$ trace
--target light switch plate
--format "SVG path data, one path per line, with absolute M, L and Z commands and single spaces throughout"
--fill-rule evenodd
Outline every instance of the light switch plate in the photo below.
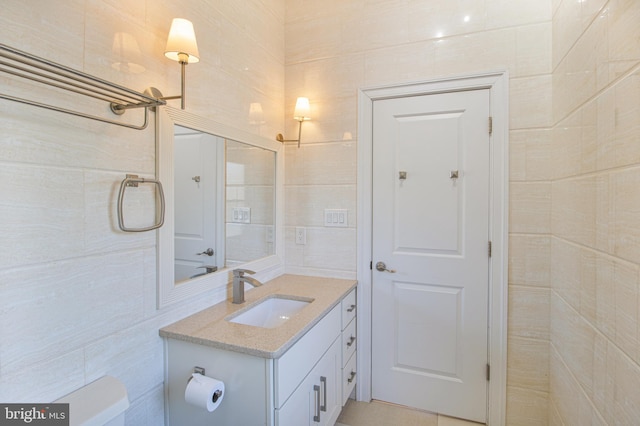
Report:
M 236 207 L 232 209 L 232 215 L 231 222 L 236 223 L 247 223 L 247 224 L 251 223 L 251 209 L 247 207 Z
M 348 227 L 348 209 L 324 209 L 324 227 Z

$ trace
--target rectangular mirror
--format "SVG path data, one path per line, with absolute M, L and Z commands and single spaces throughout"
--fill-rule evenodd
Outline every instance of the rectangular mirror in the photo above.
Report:
M 264 148 L 226 139 L 219 136 L 174 124 L 174 249 L 175 263 L 174 267 L 175 283 L 180 284 L 202 275 L 237 266 L 274 254 L 275 194 L 275 153 Z
M 230 279 L 230 269 L 242 267 L 261 272 L 272 272 L 275 277 L 282 271 L 280 219 L 276 217 L 278 193 L 282 186 L 282 179 L 277 176 L 282 173 L 281 144 L 168 107 L 163 107 L 158 110 L 158 175 L 165 188 L 166 210 L 165 224 L 158 232 L 158 307 L 216 288 L 225 288 Z

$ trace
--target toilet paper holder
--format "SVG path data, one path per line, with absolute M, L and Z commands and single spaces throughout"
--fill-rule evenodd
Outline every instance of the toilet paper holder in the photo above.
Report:
M 200 374 L 205 377 L 205 368 L 204 368 L 196 366 L 193 369 L 193 373 L 191 374 Z M 215 404 L 222 395 L 222 391 L 218 390 L 216 391 L 215 391 L 212 397 L 212 402 Z M 187 383 L 189 383 L 193 378 L 193 376 L 189 376 Z
M 204 376 L 205 374 L 205 368 L 200 367 L 196 366 L 193 369 L 193 373 L 200 374 Z M 188 381 L 190 381 L 193 377 L 191 376 L 190 375 Z

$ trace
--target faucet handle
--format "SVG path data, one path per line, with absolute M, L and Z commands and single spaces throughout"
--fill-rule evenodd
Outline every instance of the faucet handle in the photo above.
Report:
M 251 275 L 256 273 L 254 271 L 246 269 L 234 269 L 233 271 L 233 275 L 236 277 L 241 277 L 246 273 Z

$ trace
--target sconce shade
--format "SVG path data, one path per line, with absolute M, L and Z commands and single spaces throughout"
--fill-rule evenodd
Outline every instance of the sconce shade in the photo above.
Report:
M 112 47 L 112 52 L 113 58 L 112 67 L 122 72 L 131 73 L 135 74 L 144 72 L 145 68 L 135 62 L 141 58 L 141 52 L 137 41 L 132 34 L 124 32 L 116 32 L 114 35 Z
M 294 119 L 299 121 L 303 121 L 310 120 L 310 108 L 309 99 L 305 97 L 298 97 L 296 103 L 294 111 Z
M 187 63 L 194 63 L 199 62 L 199 54 L 193 25 L 189 20 L 178 18 L 173 19 L 169 34 L 165 51 L 165 56 L 170 59 L 180 62 L 180 54 L 187 54 Z

